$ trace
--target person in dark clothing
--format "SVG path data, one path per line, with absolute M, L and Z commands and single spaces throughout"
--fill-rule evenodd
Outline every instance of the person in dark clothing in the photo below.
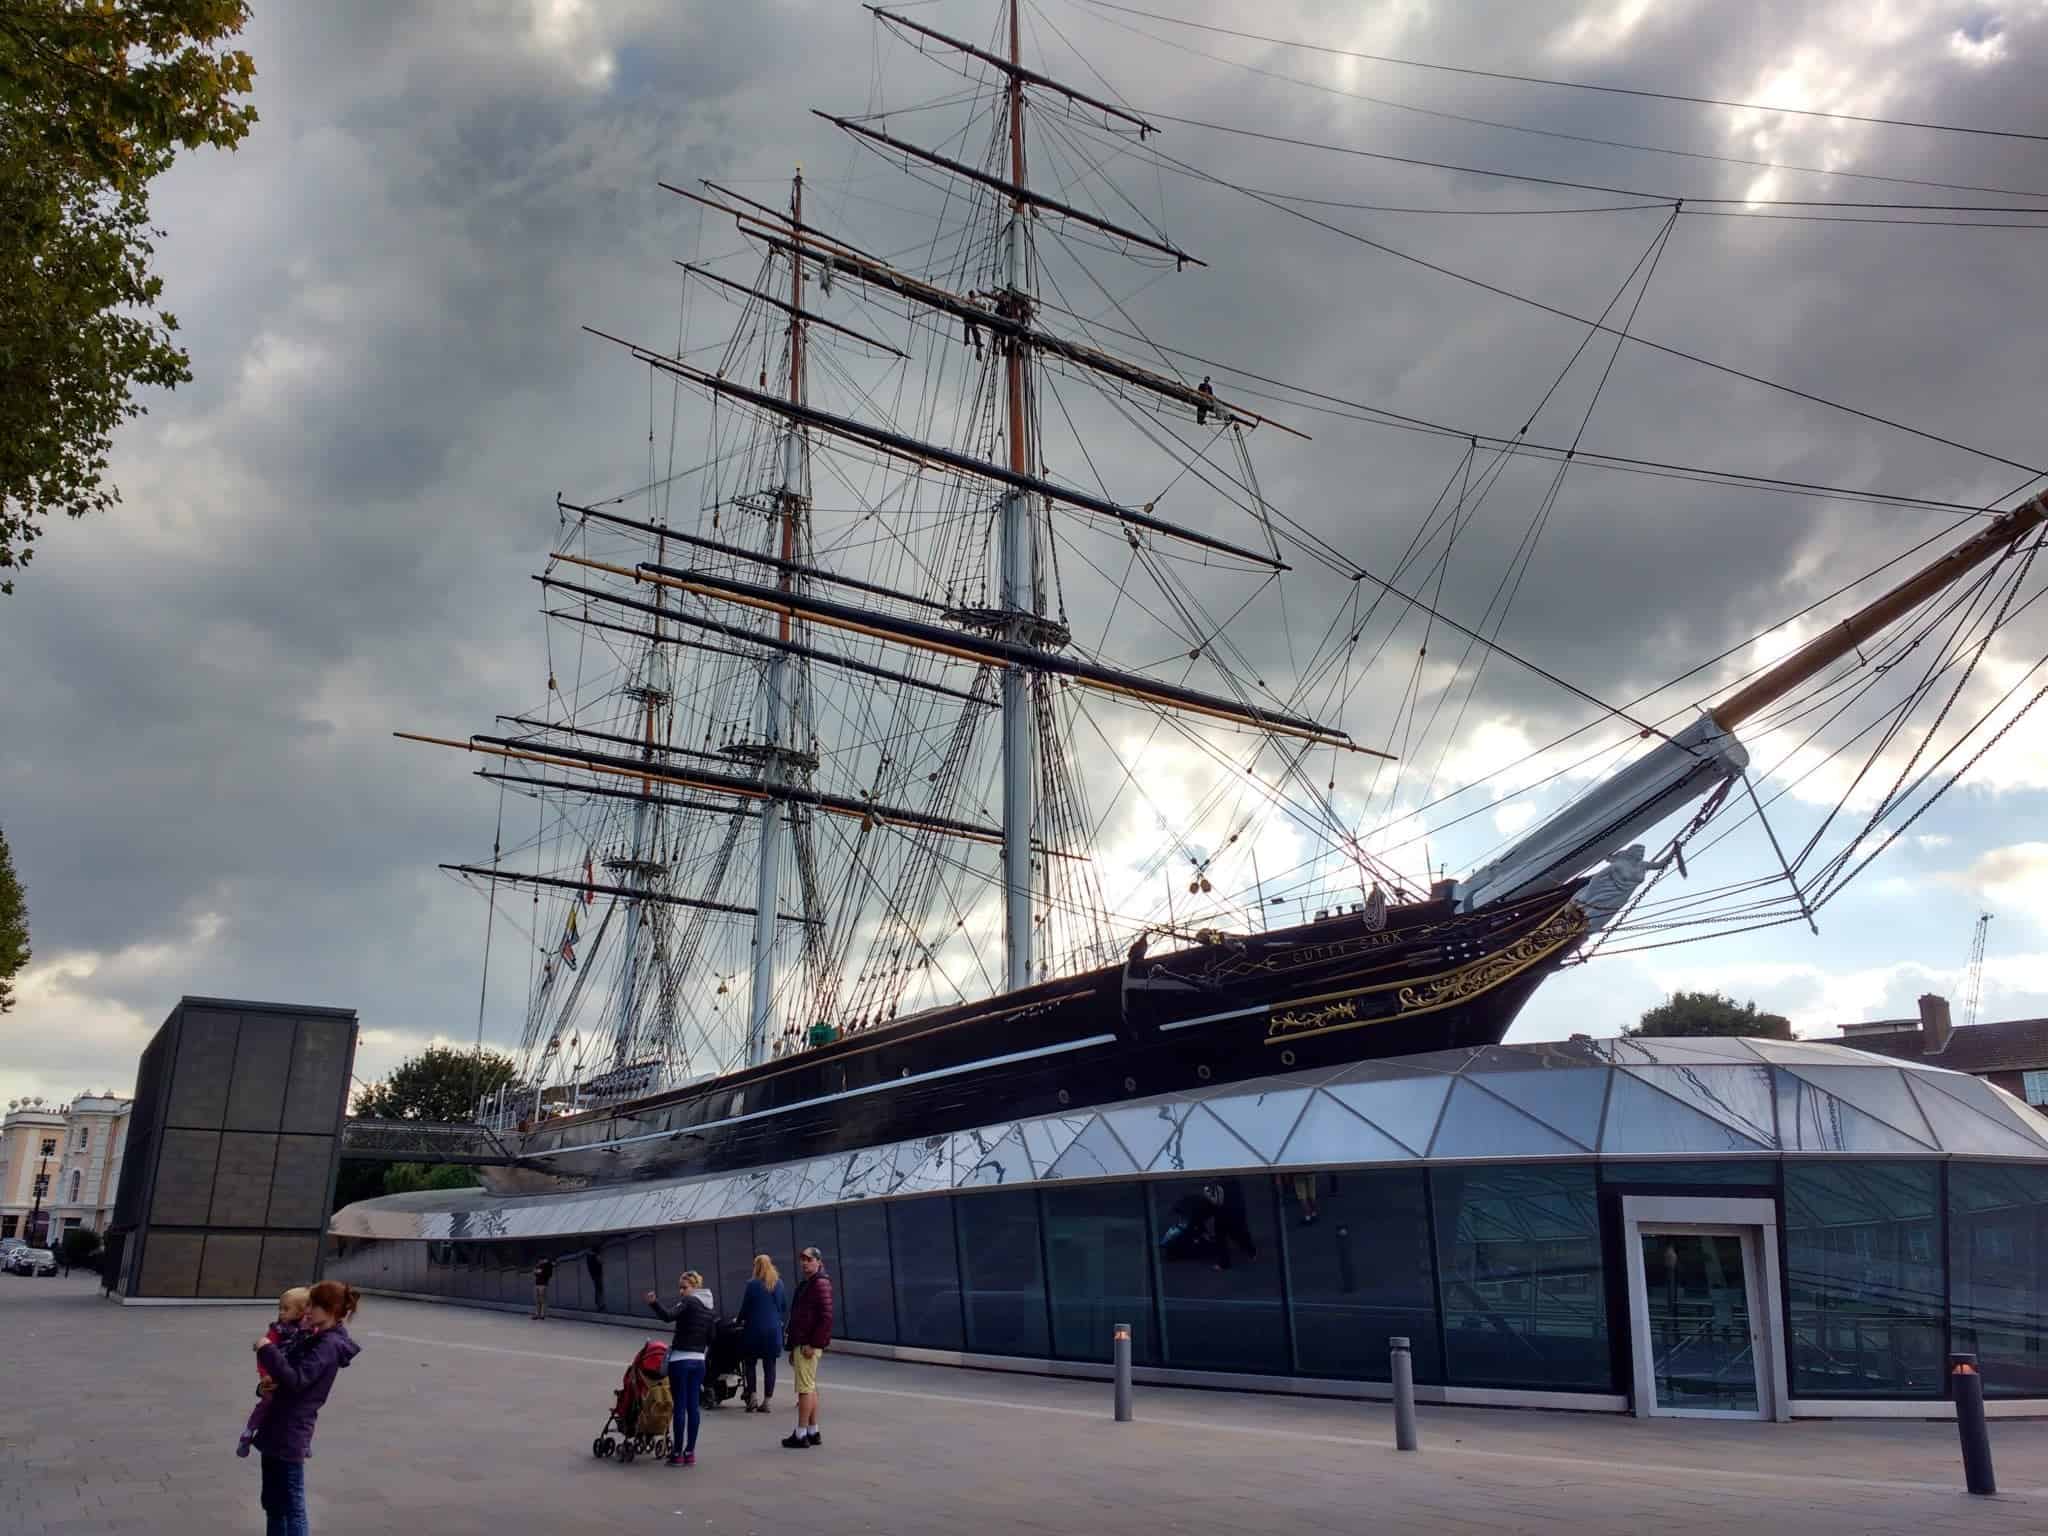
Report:
M 745 1407 L 748 1412 L 768 1412 L 775 1386 L 777 1363 L 782 1350 L 788 1303 L 778 1272 L 769 1254 L 758 1254 L 753 1261 L 752 1275 L 745 1289 L 737 1317 L 741 1328 L 741 1352 L 745 1374 Z M 757 1363 L 764 1378 L 764 1391 L 756 1398 Z
M 700 1428 L 706 1357 L 716 1324 L 715 1301 L 701 1274 L 691 1269 L 678 1277 L 678 1305 L 672 1310 L 663 1306 L 653 1290 L 644 1297 L 656 1315 L 675 1326 L 666 1366 L 676 1413 L 683 1418 L 687 1437 L 677 1436 L 668 1465 L 695 1465 L 695 1448 Z
M 349 1365 L 361 1351 L 344 1326 L 360 1304 L 357 1289 L 331 1279 L 313 1286 L 301 1322 L 304 1337 L 299 1348 L 288 1355 L 266 1337 L 255 1344 L 258 1364 L 275 1384 L 270 1408 L 252 1444 L 261 1457 L 262 1501 L 269 1536 L 308 1536 L 309 1528 L 305 1502 L 304 1462 L 309 1459 L 317 1417 L 331 1391 L 339 1370 Z
M 545 1320 L 547 1303 L 547 1289 L 551 1281 L 555 1265 L 552 1258 L 543 1258 L 536 1265 L 533 1272 L 535 1295 L 534 1311 L 531 1315 L 533 1320 Z
M 834 1312 L 831 1279 L 825 1272 L 821 1253 L 816 1247 L 806 1247 L 798 1259 L 802 1277 L 790 1305 L 786 1339 L 797 1391 L 797 1424 L 792 1434 L 780 1443 L 786 1448 L 808 1448 L 823 1444 L 817 1425 L 817 1372 L 819 1360 L 830 1343 Z

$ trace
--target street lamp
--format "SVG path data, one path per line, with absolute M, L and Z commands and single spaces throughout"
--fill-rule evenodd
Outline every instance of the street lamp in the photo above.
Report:
M 42 1243 L 42 1236 L 37 1233 L 37 1221 L 40 1211 L 40 1205 L 47 1183 L 48 1154 L 43 1154 L 34 1186 L 32 1208 L 27 1224 L 30 1244 L 34 1245 Z

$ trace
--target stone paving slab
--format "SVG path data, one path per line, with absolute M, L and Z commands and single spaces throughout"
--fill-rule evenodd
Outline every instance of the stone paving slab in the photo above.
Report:
M 1722 1536 L 1755 1521 L 1771 1532 L 1997 1536 L 2048 1529 L 2048 1420 L 1993 1422 L 2001 1496 L 1975 1500 L 1962 1492 L 1954 1426 L 1936 1421 L 1729 1423 L 1424 1406 L 1421 1455 L 1394 1453 L 1388 1406 L 1139 1387 L 1135 1424 L 1112 1423 L 1108 1385 L 831 1356 L 822 1372 L 824 1448 L 787 1452 L 788 1381 L 773 1416 L 707 1413 L 696 1468 L 596 1461 L 589 1449 L 638 1337 L 627 1329 L 369 1297 L 353 1331 L 364 1348 L 324 1410 L 308 1480 L 315 1531 L 450 1536 L 607 1529 L 755 1536 L 792 1529 L 913 1536 L 1064 1533 L 1218 1536 L 1296 1529 L 1613 1536 Z M 125 1309 L 100 1302 L 86 1280 L 0 1280 L 0 1534 L 258 1532 L 257 1465 L 231 1454 L 254 1384 L 250 1344 L 268 1318 L 260 1309 Z

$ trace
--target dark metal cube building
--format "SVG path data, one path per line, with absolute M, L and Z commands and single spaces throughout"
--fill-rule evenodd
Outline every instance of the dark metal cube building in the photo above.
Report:
M 188 997 L 175 1007 L 142 1055 L 112 1230 L 114 1290 L 124 1301 L 257 1300 L 320 1278 L 323 1234 L 330 1215 L 357 1033 L 353 1010 Z

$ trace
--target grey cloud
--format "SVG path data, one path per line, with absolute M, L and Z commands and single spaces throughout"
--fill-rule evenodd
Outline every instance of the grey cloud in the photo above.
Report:
M 252 31 L 265 122 L 237 156 L 192 156 L 161 189 L 164 263 L 200 375 L 121 442 L 126 509 L 51 536 L 23 592 L 0 608 L 9 661 L 0 752 L 0 813 L 30 883 L 40 956 L 165 940 L 182 958 L 104 979 L 105 993 L 154 1018 L 178 988 L 352 1001 L 370 1022 L 418 1034 L 474 1028 L 482 912 L 431 865 L 488 846 L 495 796 L 446 762 L 388 740 L 393 727 L 461 734 L 540 692 L 547 665 L 528 576 L 555 532 L 552 493 L 603 494 L 646 478 L 647 380 L 580 324 L 666 345 L 676 336 L 675 256 L 733 248 L 729 233 L 653 183 L 730 175 L 761 196 L 800 159 L 834 225 L 871 250 L 900 250 L 928 232 L 929 196 L 803 110 L 864 110 L 875 59 L 891 102 L 945 94 L 955 79 L 873 32 L 858 6 L 588 8 L 589 31 L 547 47 L 524 9 L 394 5 L 263 12 Z M 2029 460 L 2040 432 L 2035 235 L 1683 219 L 1640 319 L 1646 335 Z M 1129 303 L 1149 330 L 1199 353 L 1411 414 L 1512 434 L 1581 339 L 1575 328 L 1185 179 L 1129 172 L 1129 188 L 1213 268 L 1159 280 Z M 1577 469 L 1570 473 L 1503 638 L 1607 698 L 1653 685 L 1935 527 L 1935 520 Z M 2040 126 L 2037 74 L 2048 22 L 2006 14 L 2007 61 L 1974 71 L 1948 57 L 1946 11 L 1878 57 L 1831 13 L 1757 4 L 1657 11 L 1610 56 L 1558 61 L 1559 17 L 1529 6 L 1416 10 L 1397 52 L 1739 95 L 1806 40 L 1894 81 L 1885 113 Z M 1590 447 L 1945 497 L 1991 496 L 2001 477 L 1965 457 L 1658 356 L 1624 353 L 1586 436 Z M 1065 3 L 1046 11 L 1115 85 L 1147 108 L 1412 155 L 1696 195 L 1741 195 L 1755 172 L 1467 129 L 1278 85 L 1166 51 Z M 1384 572 L 1453 471 L 1459 446 L 1274 405 L 1316 443 L 1255 435 L 1265 492 L 1293 515 Z M 1329 212 L 1320 216 L 1585 314 L 1599 311 L 1650 238 L 1656 214 L 1476 219 Z M 1596 198 L 1346 159 L 1169 125 L 1167 151 L 1237 181 L 1362 202 L 1512 206 Z M 1357 88 L 1551 128 L 1749 154 L 1724 115 L 1364 68 Z M 1935 136 L 1778 123 L 1771 153 L 1806 160 L 1846 147 L 1858 169 L 2025 187 L 2027 153 Z M 1549 479 L 1541 466 L 1517 465 L 1459 543 L 1444 606 L 1475 620 Z M 1586 712 L 1509 664 L 1490 664 L 1472 716 L 1512 712 L 1538 739 Z M 1117 495 L 1149 491 L 1159 459 L 1112 423 L 1101 468 Z M 1409 661 L 1389 659 L 1345 715 L 1370 740 L 1398 707 Z M 1568 442 L 1605 349 L 1592 346 L 1531 434 Z M 1256 25 L 1280 35 L 1344 37 L 1355 7 L 1268 8 Z M 1233 632 L 1262 672 L 1284 680 L 1288 654 L 1270 604 Z M 1350 584 L 1304 568 L 1285 587 L 1296 616 L 1350 600 Z M 1783 194 L 1913 200 L 1883 184 L 1785 176 Z M 1199 46 L 1298 74 L 1321 74 L 1315 58 L 1195 36 Z M 1243 514 L 1182 486 L 1174 515 L 1243 535 Z M 986 35 L 990 9 L 954 0 L 919 15 L 963 36 Z M 492 1028 L 507 1028 L 526 962 L 498 954 Z M 1149 659 L 1174 649 L 1157 627 L 1131 621 L 1113 649 Z M 186 937 L 203 912 L 226 919 L 210 946 Z M 578 75 L 596 49 L 612 57 L 608 82 Z M 702 410 L 686 406 L 680 441 L 702 442 Z M 1103 587 L 1070 566 L 1077 604 Z M 1104 307 L 1074 272 L 1074 308 Z M 726 311 L 693 314 L 699 343 Z

